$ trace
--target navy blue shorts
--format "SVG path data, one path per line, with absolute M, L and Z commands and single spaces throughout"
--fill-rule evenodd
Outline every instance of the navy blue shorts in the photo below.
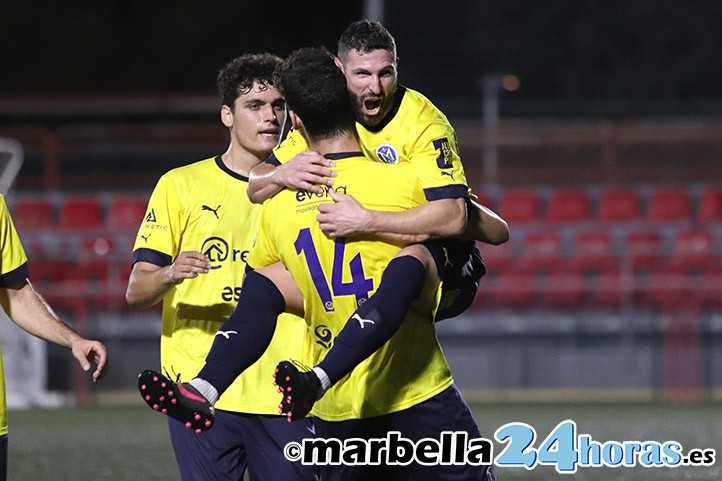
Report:
M 481 438 L 480 433 L 469 407 L 455 386 L 451 387 L 430 399 L 408 409 L 387 415 L 363 419 L 337 422 L 329 422 L 316 418 L 314 421 L 317 437 L 326 439 L 333 438 L 342 440 L 354 438 L 368 439 L 373 438 L 385 438 L 390 431 L 399 431 L 401 437 L 416 442 L 426 438 L 441 440 L 441 432 L 466 432 L 469 440 Z M 332 465 L 322 465 L 318 466 L 322 481 L 350 481 L 375 480 L 394 481 L 423 480 L 446 481 L 494 481 L 495 477 L 490 466 L 464 465 L 436 465 L 426 466 L 414 463 L 403 466 L 389 466 L 383 463 L 379 465 L 364 466 Z
M 458 316 L 462 313 L 472 304 L 478 290 L 479 280 L 487 272 L 475 241 L 460 241 L 452 239 L 443 239 L 423 243 L 434 259 L 442 283 L 442 291 L 440 303 L 435 316 L 434 322 Z
M 285 417 L 280 416 L 247 414 L 216 410 L 213 429 L 197 434 L 172 418 L 168 418 L 170 435 L 180 472 L 182 481 L 241 481 L 247 468 L 251 480 L 261 481 L 268 480 L 314 481 L 314 467 L 288 461 L 283 454 L 283 447 L 291 441 L 300 442 L 307 437 L 313 437 L 311 420 L 306 420 L 288 423 Z

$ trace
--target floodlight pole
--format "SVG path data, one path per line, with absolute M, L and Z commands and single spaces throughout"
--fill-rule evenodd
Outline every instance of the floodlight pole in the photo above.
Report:
M 364 0 L 363 17 L 368 20 L 378 22 L 382 24 L 384 23 L 385 0 Z

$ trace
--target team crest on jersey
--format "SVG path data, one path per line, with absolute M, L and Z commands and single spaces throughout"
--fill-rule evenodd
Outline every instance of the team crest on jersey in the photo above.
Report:
M 379 161 L 386 163 L 392 164 L 396 164 L 399 162 L 399 158 L 397 150 L 394 146 L 388 143 L 383 143 L 376 147 L 375 153 Z

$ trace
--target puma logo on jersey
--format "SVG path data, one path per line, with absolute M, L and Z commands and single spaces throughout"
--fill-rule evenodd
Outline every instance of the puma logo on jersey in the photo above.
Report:
M 365 329 L 365 323 L 375 324 L 375 321 L 369 319 L 365 319 L 361 318 L 356 312 L 351 318 L 351 319 L 355 319 L 359 322 L 361 329 Z
M 149 234 L 146 236 L 141 234 L 140 236 L 146 243 L 148 242 L 148 238 L 149 238 L 151 234 Z
M 441 175 L 446 175 L 452 178 L 452 180 L 456 180 L 454 178 L 453 172 L 449 172 L 443 171 L 442 170 Z
M 222 331 L 220 330 L 216 332 L 215 336 L 221 335 L 226 339 L 230 339 L 230 335 L 235 334 L 236 334 L 237 336 L 238 332 L 233 330 L 226 331 Z
M 220 209 L 221 205 L 219 205 L 214 209 L 206 205 L 202 205 L 201 209 L 203 210 L 201 211 L 208 211 L 213 212 L 217 219 L 219 219 L 219 217 L 217 211 Z

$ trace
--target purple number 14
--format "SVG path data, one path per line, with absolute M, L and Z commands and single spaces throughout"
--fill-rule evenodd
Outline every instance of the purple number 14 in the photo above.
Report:
M 335 238 L 334 255 L 331 277 L 331 288 L 329 288 L 326 275 L 322 268 L 314 242 L 308 227 L 301 230 L 294 244 L 297 254 L 303 253 L 313 282 L 326 311 L 330 312 L 334 310 L 332 295 L 339 296 L 354 295 L 357 306 L 368 298 L 368 293 L 374 289 L 373 279 L 365 277 L 360 253 L 355 256 L 348 264 L 351 275 L 351 282 L 343 282 L 344 256 L 346 244 L 346 238 Z

